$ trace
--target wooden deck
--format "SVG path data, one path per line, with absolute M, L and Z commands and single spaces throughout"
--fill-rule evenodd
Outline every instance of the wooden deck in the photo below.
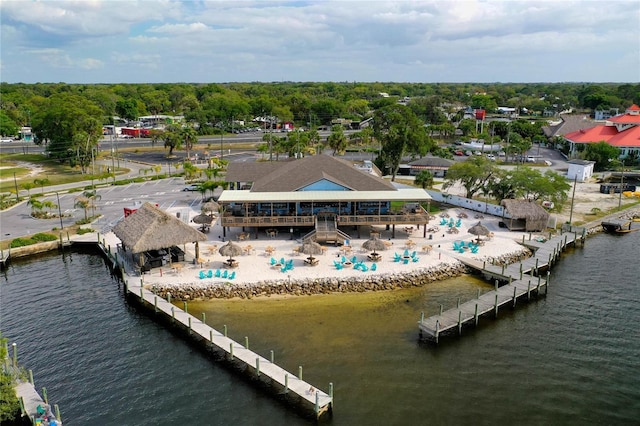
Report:
M 455 330 L 461 335 L 464 324 L 472 323 L 477 326 L 480 317 L 491 312 L 497 317 L 500 307 L 507 305 L 516 306 L 518 299 L 526 297 L 527 302 L 531 298 L 531 294 L 540 295 L 543 288 L 545 296 L 548 290 L 550 275 L 549 270 L 566 248 L 579 242 L 583 244 L 586 237 L 586 230 L 575 228 L 568 232 L 564 232 L 548 239 L 544 242 L 523 238 L 522 244 L 535 251 L 534 256 L 517 263 L 501 266 L 494 265 L 459 256 L 458 260 L 469 267 L 478 271 L 487 279 L 495 280 L 495 289 L 482 295 L 479 291 L 476 299 L 458 305 L 454 308 L 444 311 L 442 305 L 439 314 L 425 319 L 423 314 L 418 324 L 420 337 L 430 339 L 438 343 L 441 334 Z M 546 276 L 544 280 L 539 272 L 546 269 Z
M 210 349 L 220 353 L 243 373 L 249 373 L 261 383 L 268 383 L 275 391 L 273 396 L 279 397 L 284 396 L 286 401 L 303 409 L 304 413 L 312 411 L 317 419 L 332 412 L 333 400 L 333 384 L 329 383 L 329 394 L 303 380 L 301 366 L 297 375 L 291 373 L 274 363 L 273 354 L 268 359 L 254 352 L 248 348 L 248 341 L 243 345 L 226 336 L 226 331 L 222 333 L 207 325 L 204 321 L 194 317 L 184 310 L 144 288 L 144 283 L 142 277 L 126 275 L 122 273 L 128 297 L 134 297 L 141 305 L 155 312 L 185 331 L 192 338 L 206 343 Z M 124 268 L 103 244 L 99 244 L 105 254 L 112 262 L 114 266 L 124 272 Z

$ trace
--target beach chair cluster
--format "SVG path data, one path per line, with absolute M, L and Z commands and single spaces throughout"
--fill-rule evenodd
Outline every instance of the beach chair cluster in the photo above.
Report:
M 394 257 L 393 261 L 397 263 L 401 263 L 408 264 L 411 262 L 417 262 L 419 261 L 419 257 L 417 255 L 417 251 L 409 252 L 409 250 L 405 250 L 403 254 L 401 256 L 398 252 L 394 253 Z
M 463 253 L 468 250 L 473 254 L 477 253 L 479 249 L 479 245 L 475 243 L 472 241 L 467 242 L 465 241 L 454 241 L 453 244 L 453 250 L 459 252 L 459 253 Z
M 202 270 L 199 271 L 199 279 L 216 278 L 227 279 L 231 280 L 235 279 L 236 275 L 235 271 L 230 272 L 224 268 L 224 270 L 216 269 L 215 272 L 211 270 L 206 271 Z
M 442 217 L 440 222 L 440 226 L 447 226 L 450 228 L 457 227 L 455 228 L 460 228 L 462 224 L 462 220 L 463 219 L 459 218 L 456 220 L 453 218 L 449 218 L 449 220 L 448 220 L 444 217 Z
M 285 273 L 294 269 L 293 263 L 293 259 L 285 260 L 283 256 L 280 260 L 278 260 L 273 257 L 271 257 L 270 262 L 271 267 L 280 269 L 281 273 Z
M 358 261 L 357 256 L 353 256 L 350 260 L 346 256 L 342 256 L 341 260 L 334 260 L 334 265 L 337 270 L 341 270 L 347 267 L 351 267 L 354 269 L 359 270 L 363 272 L 372 271 L 377 271 L 377 265 L 374 261 L 369 267 L 364 261 Z

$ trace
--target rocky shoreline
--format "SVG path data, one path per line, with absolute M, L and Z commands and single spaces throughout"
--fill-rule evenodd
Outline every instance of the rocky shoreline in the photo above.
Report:
M 404 273 L 369 275 L 364 275 L 360 277 L 330 277 L 319 279 L 310 279 L 262 281 L 246 284 L 237 284 L 232 282 L 216 283 L 203 286 L 199 283 L 189 283 L 177 285 L 151 285 L 150 290 L 164 299 L 170 294 L 172 300 L 180 301 L 236 298 L 247 299 L 258 297 L 283 296 L 299 296 L 338 293 L 379 291 L 422 286 L 433 282 L 456 277 L 471 272 L 468 268 L 460 262 L 445 263 L 429 268 L 417 269 Z M 491 262 L 498 265 L 514 263 L 531 256 L 531 251 L 523 246 L 522 250 L 496 257 L 483 257 L 476 260 Z

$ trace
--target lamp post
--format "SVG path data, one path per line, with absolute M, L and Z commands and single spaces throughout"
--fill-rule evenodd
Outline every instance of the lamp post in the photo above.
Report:
M 618 209 L 622 208 L 621 207 L 622 194 L 624 186 L 624 157 L 621 161 L 622 168 L 621 173 L 621 180 L 620 184 Z
M 62 218 L 61 208 L 60 203 L 59 194 L 57 191 L 56 194 L 58 205 L 59 215 L 61 230 L 64 228 Z

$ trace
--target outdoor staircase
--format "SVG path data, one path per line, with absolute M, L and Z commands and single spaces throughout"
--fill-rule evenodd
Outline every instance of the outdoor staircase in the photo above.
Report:
M 336 216 L 317 216 L 315 222 L 315 229 L 307 234 L 302 238 L 304 242 L 313 241 L 320 243 L 332 243 L 336 245 L 343 244 L 352 238 L 349 235 L 339 230 L 337 226 Z

